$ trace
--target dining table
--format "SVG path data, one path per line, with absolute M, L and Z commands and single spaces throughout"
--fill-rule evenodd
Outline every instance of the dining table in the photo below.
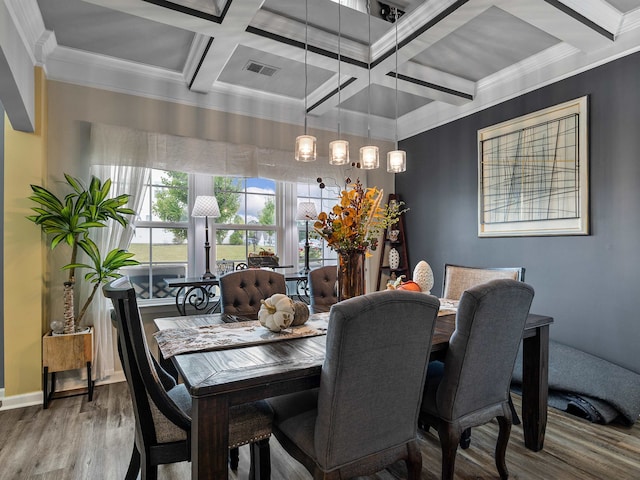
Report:
M 322 334 L 291 338 L 285 335 L 276 341 L 255 342 L 255 335 L 244 344 L 242 340 L 213 347 L 193 351 L 164 356 L 160 350 L 161 362 L 171 362 L 181 376 L 192 398 L 191 451 L 192 479 L 228 479 L 229 410 L 232 406 L 280 395 L 318 387 L 325 354 L 326 335 Z M 529 314 L 523 335 L 522 348 L 523 355 L 522 418 L 525 444 L 528 449 L 539 452 L 543 447 L 547 416 L 549 327 L 553 322 L 553 318 L 545 315 Z M 241 320 L 224 314 L 207 314 L 159 318 L 154 321 L 159 333 L 192 329 L 213 328 L 208 326 Z M 436 323 L 432 343 L 431 359 L 443 359 L 455 326 L 455 309 L 447 308 L 447 303 L 443 302 Z M 329 318 L 329 312 L 310 315 L 309 323 Z

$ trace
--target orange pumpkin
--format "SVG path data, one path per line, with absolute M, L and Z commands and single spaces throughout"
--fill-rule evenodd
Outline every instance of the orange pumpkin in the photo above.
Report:
M 403 282 L 396 288 L 399 290 L 404 290 L 421 292 L 421 288 L 420 287 L 416 282 L 412 281 L 405 281 L 407 282 Z

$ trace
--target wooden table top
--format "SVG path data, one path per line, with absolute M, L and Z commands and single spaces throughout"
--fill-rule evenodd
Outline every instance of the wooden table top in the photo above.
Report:
M 325 353 L 326 335 L 316 336 L 223 350 L 205 351 L 177 355 L 173 359 L 185 382 L 192 396 L 204 396 L 222 392 L 228 393 L 235 390 L 245 392 L 253 386 L 263 385 L 269 381 L 280 382 L 295 378 L 319 376 Z M 448 310 L 437 317 L 432 344 L 432 357 L 445 350 L 455 327 L 455 314 Z M 222 322 L 221 314 L 208 314 L 155 319 L 155 323 L 160 330 L 169 328 L 202 326 Z M 530 314 L 525 329 L 525 336 L 535 335 L 535 328 L 553 323 L 552 317 Z

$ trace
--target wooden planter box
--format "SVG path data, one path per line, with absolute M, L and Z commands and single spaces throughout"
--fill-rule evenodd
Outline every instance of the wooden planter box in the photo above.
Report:
M 52 335 L 51 331 L 43 336 L 42 350 L 43 372 L 43 389 L 44 397 L 43 406 L 46 410 L 55 393 L 55 373 L 57 372 L 87 367 L 87 390 L 89 401 L 92 401 L 94 383 L 92 379 L 91 369 L 93 354 L 93 326 L 88 331 L 78 333 L 62 335 Z M 51 387 L 50 392 L 48 386 L 49 374 L 51 374 Z

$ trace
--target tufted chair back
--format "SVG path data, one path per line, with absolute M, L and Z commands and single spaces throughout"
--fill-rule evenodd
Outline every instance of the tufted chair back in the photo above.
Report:
M 332 305 L 338 302 L 336 282 L 337 284 L 337 266 L 327 266 L 315 269 L 309 272 L 308 277 L 310 304 L 313 313 L 324 312 L 329 311 Z
M 245 317 L 252 319 L 257 319 L 257 315 L 261 305 L 260 301 L 267 298 L 276 293 L 286 294 L 286 285 L 284 276 L 279 273 L 267 270 L 255 269 L 246 269 L 229 273 L 219 278 L 221 301 L 221 309 L 223 313 Z

